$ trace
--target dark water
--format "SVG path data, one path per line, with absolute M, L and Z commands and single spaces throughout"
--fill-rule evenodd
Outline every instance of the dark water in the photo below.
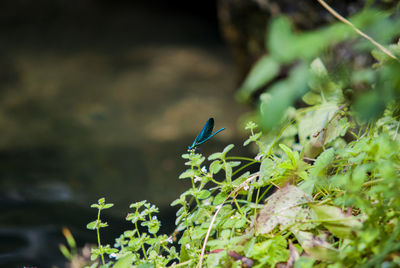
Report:
M 181 1 L 120 1 L 45 1 L 8 1 L 0 2 L 0 149 L 0 267 L 36 266 L 41 267 L 64 266 L 64 260 L 58 249 L 58 243 L 65 243 L 61 233 L 62 226 L 69 227 L 81 247 L 86 242 L 95 243 L 95 233 L 87 230 L 86 224 L 95 219 L 96 211 L 89 206 L 102 196 L 116 205 L 103 216 L 110 226 L 102 234 L 104 243 L 111 243 L 117 234 L 130 227 L 124 220 L 129 204 L 145 199 L 160 207 L 163 232 L 169 233 L 173 229 L 174 211 L 169 205 L 188 185 L 177 178 L 185 168 L 181 156 L 209 117 L 215 117 L 217 128 L 226 126 L 225 130 L 202 148 L 206 155 L 234 141 L 240 147 L 242 133 L 238 132 L 237 119 L 245 110 L 234 101 L 235 76 L 230 57 L 219 34 L 214 1 L 206 1 L 194 9 L 192 3 Z

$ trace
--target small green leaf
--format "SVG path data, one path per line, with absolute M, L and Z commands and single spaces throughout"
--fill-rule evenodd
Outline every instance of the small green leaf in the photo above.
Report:
M 234 146 L 233 144 L 231 144 L 227 145 L 224 149 L 223 152 L 222 152 L 224 156 L 231 150 L 235 147 Z
M 229 181 L 231 181 L 232 175 L 232 168 L 229 164 L 225 164 L 224 167 L 226 178 Z
M 311 64 L 311 72 L 319 77 L 326 77 L 328 76 L 328 72 L 325 66 L 320 58 L 317 58 L 313 60 Z
M 118 260 L 113 266 L 113 268 L 120 268 L 131 267 L 131 266 L 133 262 L 133 257 L 134 259 L 133 253 L 129 252 L 128 254 Z
M 242 163 L 239 161 L 230 161 L 226 163 L 233 168 L 234 167 L 236 167 L 240 165 Z
M 108 227 L 108 224 L 105 222 L 100 222 L 99 226 L 100 228 L 107 227 Z
M 92 261 L 95 261 L 99 255 L 100 254 L 94 253 L 92 253 L 90 257 L 91 262 Z
M 146 204 L 146 203 L 148 201 L 144 200 L 139 202 L 133 203 L 128 207 L 131 208 L 135 208 L 137 209 L 141 207 Z
M 313 233 L 309 232 L 300 231 L 292 229 L 292 231 L 296 238 L 299 242 L 306 253 L 312 257 L 317 260 L 328 261 L 335 261 L 338 257 L 339 253 L 327 240 L 326 235 L 321 235 L 317 236 Z
M 118 249 L 108 247 L 108 244 L 107 246 L 104 250 L 105 253 L 107 254 L 111 254 L 119 252 Z
M 195 171 L 191 169 L 189 169 L 185 171 L 179 176 L 179 179 L 191 178 L 195 176 Z
M 183 206 L 177 211 L 176 216 L 179 216 L 183 214 L 186 210 L 184 206 Z
M 217 160 L 213 161 L 210 165 L 210 171 L 212 174 L 216 174 L 220 171 L 222 167 L 222 162 L 221 164 L 220 160 Z
M 315 92 L 311 91 L 310 91 L 306 93 L 302 98 L 305 103 L 309 105 L 314 105 L 322 103 L 322 98 L 320 94 L 316 94 Z
M 158 221 L 156 217 L 153 217 L 150 221 L 144 222 L 141 223 L 142 226 L 147 226 L 148 228 L 148 232 L 151 234 L 156 234 L 159 230 L 160 226 L 160 222 Z
M 232 183 L 233 186 L 236 187 L 238 186 L 246 180 L 250 176 L 250 172 L 246 172 L 239 177 L 240 178 L 235 179 Z
M 271 238 L 257 243 L 253 243 L 247 251 L 246 257 L 247 256 L 253 259 L 257 259 L 260 263 L 261 267 L 276 267 L 276 264 L 280 262 L 284 262 L 288 260 L 289 256 L 289 251 L 287 248 L 287 243 L 286 239 L 279 235 L 276 236 Z
M 258 140 L 262 135 L 262 132 L 257 132 L 259 133 L 255 133 L 255 134 L 250 136 L 243 144 L 243 146 L 246 146 L 252 142 L 254 142 Z
M 262 162 L 260 168 L 260 177 L 265 183 L 270 178 L 273 172 L 274 166 L 275 165 L 273 161 L 269 158 L 264 158 Z
M 340 238 L 350 238 L 354 235 L 354 231 L 360 229 L 362 225 L 360 221 L 358 221 L 354 216 L 344 214 L 341 209 L 333 206 L 323 205 L 312 205 L 311 207 L 316 214 L 318 218 L 323 224 L 326 228 L 336 236 Z
M 291 162 L 292 165 L 295 166 L 298 164 L 299 156 L 297 152 L 291 151 L 293 150 L 283 144 L 279 144 L 279 146 L 285 153 L 289 158 Z
M 304 64 L 299 64 L 291 70 L 287 78 L 274 83 L 268 90 L 269 98 L 263 98 L 263 95 L 260 96 L 261 101 L 260 106 L 260 110 L 261 118 L 260 123 L 263 128 L 268 130 L 272 129 L 282 122 L 282 119 L 288 109 L 293 105 L 295 101 L 305 93 L 308 88 L 307 84 L 309 75 L 308 67 Z
M 174 200 L 171 204 L 171 206 L 181 205 L 185 205 L 184 204 L 185 201 L 181 199 L 178 199 Z
M 87 224 L 86 228 L 91 230 L 95 230 L 98 226 L 98 221 L 96 220 L 97 221 L 93 221 L 88 224 Z
M 68 249 L 65 245 L 61 244 L 60 243 L 59 248 L 60 250 L 63 255 L 66 259 L 71 260 L 72 258 L 71 252 Z
M 326 150 L 318 157 L 310 171 L 310 174 L 313 176 L 321 176 L 326 175 L 323 173 L 326 173 L 326 169 L 331 162 L 334 158 L 335 156 L 335 152 L 334 148 L 330 148 Z
M 208 198 L 211 194 L 210 191 L 207 190 L 203 190 L 201 191 L 197 194 L 197 198 L 200 199 L 204 199 Z
M 224 202 L 224 201 L 228 195 L 227 193 L 221 192 L 219 194 L 218 193 L 214 199 L 213 203 L 214 205 L 218 205 Z
M 258 126 L 255 122 L 251 121 L 247 122 L 247 123 L 245 127 L 246 130 L 250 129 L 251 130 L 257 128 Z
M 215 153 L 209 156 L 208 159 L 208 160 L 212 161 L 213 160 L 220 159 L 222 155 L 222 153 L 218 152 L 216 153 Z
M 103 208 L 103 209 L 107 209 L 112 207 L 115 205 L 111 203 L 108 204 L 105 204 Z

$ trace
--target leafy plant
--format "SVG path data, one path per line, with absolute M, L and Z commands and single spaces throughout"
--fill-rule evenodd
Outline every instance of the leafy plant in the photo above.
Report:
M 206 157 L 193 151 L 183 155 L 187 169 L 178 178 L 191 181 L 191 187 L 170 205 L 178 207 L 174 237 L 178 237 L 179 253 L 172 244 L 173 236 L 158 235 L 160 223 L 155 215 L 159 209 L 145 201 L 134 203 L 129 207 L 134 210 L 125 218 L 135 226 L 117 238 L 114 247 L 100 244 L 100 229 L 108 225 L 100 221 L 100 211 L 112 206 L 101 199 L 91 207 L 98 208 L 98 218 L 86 227 L 97 231 L 98 246 L 92 250 L 92 259 L 101 259 L 102 267 L 203 267 L 274 267 L 278 265 L 286 267 L 398 267 L 400 263 L 400 140 L 399 130 L 400 62 L 378 48 L 372 51 L 376 63 L 355 68 L 345 77 L 340 77 L 326 65 L 330 63 L 319 56 L 325 47 L 354 36 L 352 30 L 337 24 L 306 34 L 293 34 L 286 18 L 278 18 L 272 23 L 267 42 L 270 54 L 259 60 L 240 90 L 240 97 L 245 100 L 275 77 L 281 64 L 290 64 L 297 61 L 288 77 L 268 88 L 267 93 L 261 94 L 258 114 L 245 125 L 250 134 L 243 146 L 251 146 L 256 153 L 254 158 L 230 156 L 234 145 L 230 144 L 222 151 Z M 391 40 L 400 26 L 400 19 L 381 12 L 367 10 L 354 16 L 352 22 L 359 27 L 370 27 L 372 32 L 387 31 L 381 40 Z M 371 48 L 364 42 L 354 44 L 361 52 Z M 400 54 L 399 45 L 393 45 L 388 48 L 395 56 Z M 292 104 L 302 96 L 303 106 L 296 109 Z M 361 85 L 369 89 L 359 94 L 353 90 Z M 249 172 L 249 167 L 258 167 L 256 172 Z M 275 131 L 264 132 L 274 127 Z

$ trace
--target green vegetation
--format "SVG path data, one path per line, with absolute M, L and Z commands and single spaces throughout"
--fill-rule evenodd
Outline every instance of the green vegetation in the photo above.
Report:
M 239 91 L 239 98 L 244 101 L 252 99 L 254 93 L 269 85 L 261 95 L 259 109 L 251 115 L 246 127 L 251 135 L 244 145 L 254 147 L 255 158 L 229 156 L 234 145 L 229 145 L 222 151 L 206 157 L 193 151 L 183 155 L 188 168 L 178 179 L 191 180 L 192 186 L 170 205 L 179 207 L 176 220 L 176 233 L 178 237 L 179 253 L 172 243 L 176 236 L 158 235 L 160 223 L 155 215 L 158 209 L 144 201 L 133 204 L 126 220 L 133 222 L 133 229 L 126 231 L 117 239 L 114 246 L 100 244 L 99 229 L 106 226 L 100 219 L 100 211 L 112 206 L 101 199 L 94 205 L 98 210 L 98 219 L 87 226 L 98 232 L 98 246 L 92 250 L 92 260 L 100 260 L 91 267 L 166 267 L 275 267 L 279 264 L 288 267 L 400 267 L 400 104 L 400 62 L 378 48 L 373 47 L 372 54 L 375 60 L 369 60 L 366 52 L 372 49 L 370 41 L 361 38 L 347 25 L 335 24 L 313 32 L 294 35 L 286 18 L 277 18 L 272 22 L 266 43 L 269 54 L 259 60 Z M 359 28 L 364 29 L 380 43 L 387 44 L 399 35 L 400 19 L 388 13 L 367 10 L 353 17 L 352 22 Z M 320 55 L 344 40 L 354 54 L 352 59 L 328 66 L 334 59 L 327 53 Z M 282 65 L 292 66 L 286 78 L 273 83 Z M 388 46 L 391 53 L 399 58 L 400 48 L 397 43 Z M 297 110 L 294 104 L 301 96 L 303 103 Z M 106 263 L 104 254 L 109 256 Z M 256 172 L 247 171 L 256 168 Z

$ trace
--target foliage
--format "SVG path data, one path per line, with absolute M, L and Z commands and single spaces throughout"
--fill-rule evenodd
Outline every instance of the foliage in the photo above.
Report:
M 249 101 L 255 92 L 263 92 L 259 100 L 260 104 L 260 121 L 264 129 L 270 130 L 278 126 L 286 110 L 294 104 L 296 100 L 307 92 L 303 99 L 306 104 L 312 105 L 335 102 L 339 103 L 345 101 L 350 102 L 355 101 L 354 108 L 358 115 L 365 119 L 376 118 L 380 116 L 387 105 L 392 101 L 398 101 L 400 94 L 400 77 L 397 75 L 400 71 L 399 63 L 379 49 L 373 50 L 372 54 L 378 62 L 371 68 L 370 64 L 361 64 L 370 61 L 365 54 L 370 52 L 373 46 L 369 41 L 362 38 L 351 28 L 341 22 L 335 23 L 310 32 L 302 33 L 294 33 L 288 19 L 284 17 L 279 17 L 272 20 L 266 38 L 266 49 L 268 53 L 257 62 L 239 90 L 238 99 L 242 101 Z M 364 11 L 356 14 L 350 20 L 353 24 L 367 32 L 380 42 L 386 44 L 390 44 L 396 36 L 400 27 L 400 19 L 397 13 L 392 14 L 378 10 L 366 9 Z M 325 67 L 319 58 L 321 55 L 337 69 L 329 76 Z M 335 50 L 341 41 L 348 50 L 343 57 L 343 62 L 338 62 L 337 54 L 344 54 Z M 394 55 L 400 55 L 400 46 L 393 44 L 387 47 Z M 283 79 L 281 69 L 289 69 L 289 73 Z M 357 55 L 353 61 L 348 61 L 352 54 Z M 336 92 L 343 92 L 347 97 L 342 96 Z
M 92 206 L 98 209 L 98 219 L 88 224 L 88 228 L 98 231 L 98 247 L 92 250 L 92 259 L 102 258 L 102 267 L 196 267 L 314 267 L 396 267 L 400 265 L 400 138 L 399 132 L 400 63 L 378 50 L 371 51 L 377 61 L 371 66 L 346 67 L 349 71 L 344 78 L 326 67 L 328 61 L 318 57 L 325 47 L 355 36 L 345 26 L 336 24 L 314 32 L 294 35 L 286 19 L 278 18 L 272 24 L 266 43 L 271 54 L 260 59 L 241 88 L 240 97 L 246 99 L 277 75 L 280 65 L 297 62 L 287 78 L 270 86 L 267 93 L 261 94 L 258 122 L 248 122 L 246 128 L 251 134 L 243 145 L 252 147 L 258 154 L 253 158 L 229 156 L 234 145 L 229 145 L 222 151 L 206 157 L 192 150 L 182 156 L 186 161 L 187 169 L 178 178 L 191 181 L 192 187 L 180 195 L 171 205 L 177 207 L 176 231 L 179 235 L 179 252 L 170 244 L 172 237 L 158 234 L 160 223 L 154 215 L 158 209 L 144 201 L 130 205 L 133 210 L 126 218 L 135 228 L 124 232 L 113 247 L 101 245 L 99 230 L 107 225 L 100 220 L 100 211 L 111 206 L 102 199 Z M 367 10 L 353 18 L 353 23 L 359 27 L 369 27 L 371 33 L 376 33 L 381 41 L 390 41 L 400 25 L 399 19 L 384 13 Z M 361 53 L 371 47 L 363 41 L 354 41 L 352 47 Z M 304 103 L 302 108 L 295 109 L 292 104 L 301 96 Z M 399 45 L 393 45 L 388 48 L 396 55 L 400 54 Z M 368 89 L 361 93 L 355 91 L 361 84 Z M 274 127 L 276 131 L 265 133 L 258 128 L 265 130 Z M 257 172 L 249 173 L 249 167 L 257 167 Z M 110 257 L 106 264 L 104 254 Z M 138 223 L 148 231 L 143 232 Z

